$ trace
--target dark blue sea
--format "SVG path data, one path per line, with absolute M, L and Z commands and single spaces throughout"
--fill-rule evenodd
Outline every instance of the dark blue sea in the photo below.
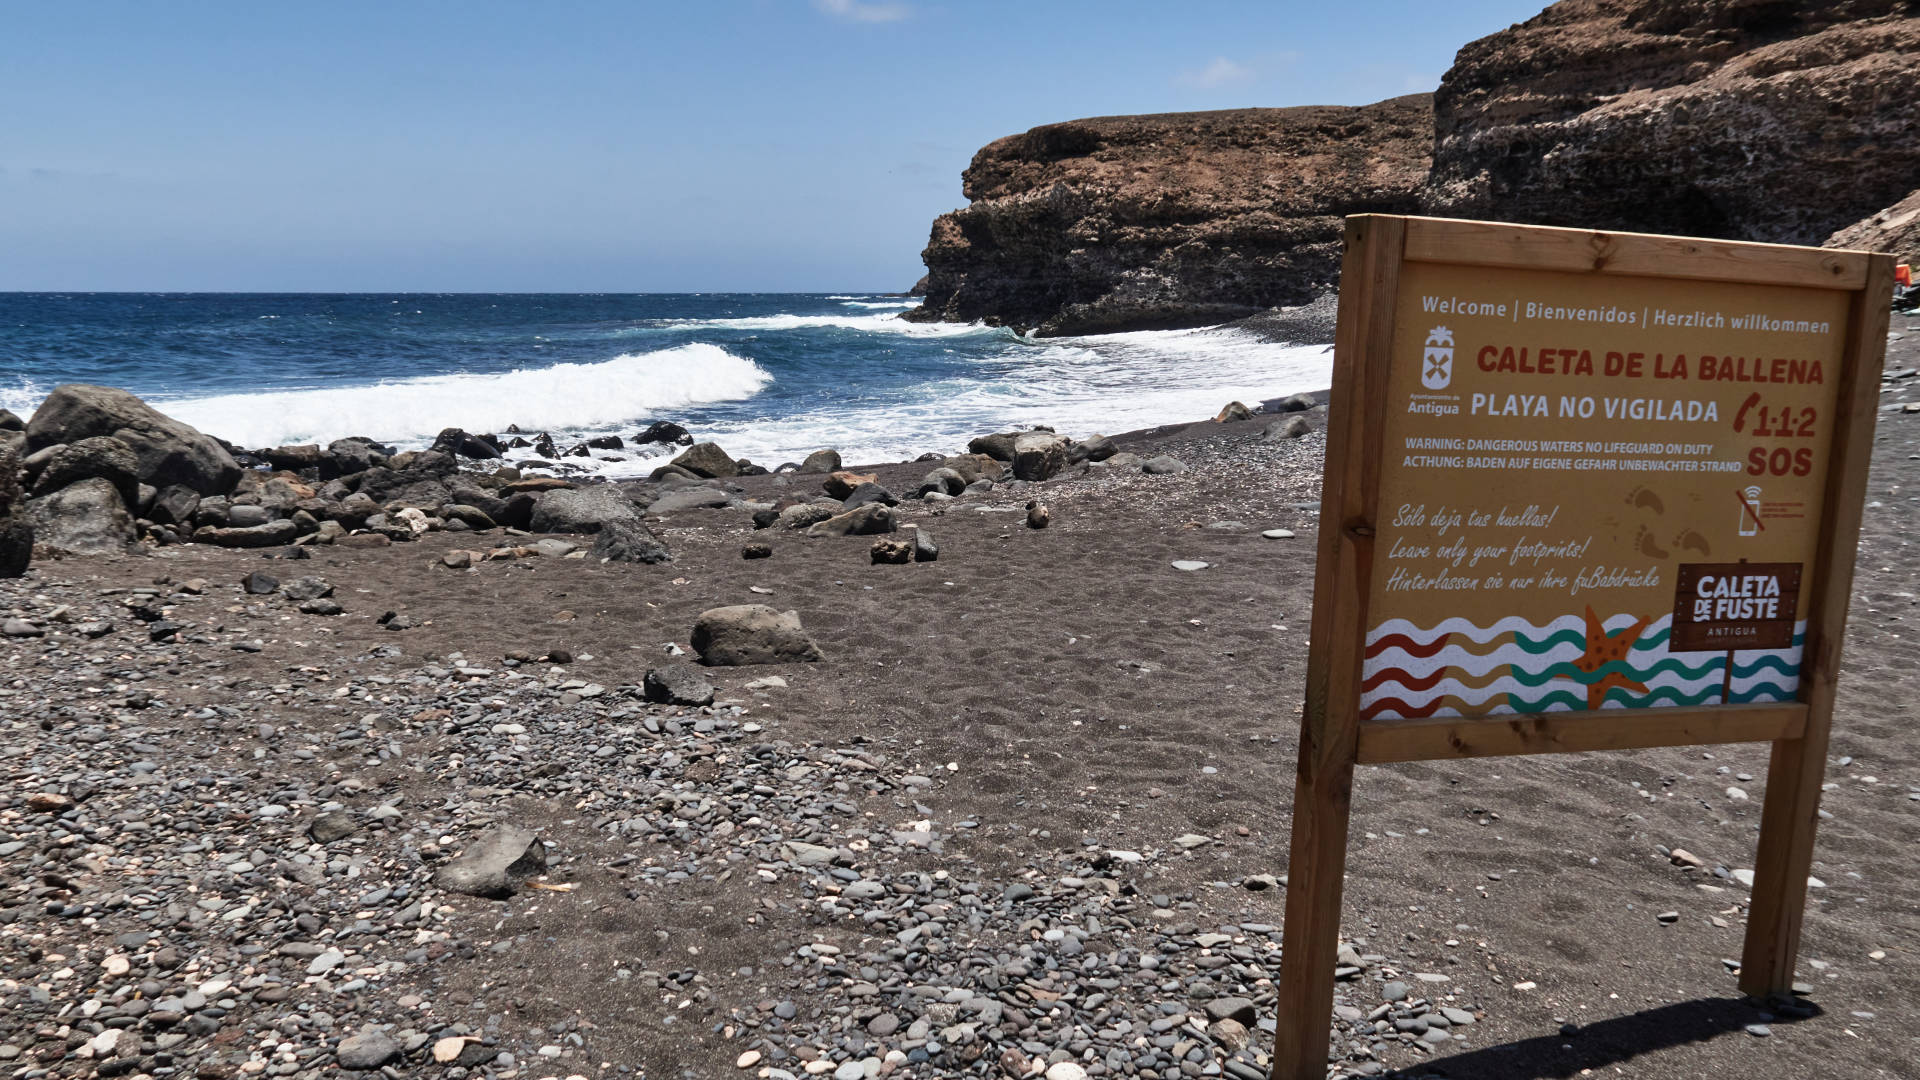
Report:
M 87 382 L 126 388 L 201 429 L 248 448 L 364 435 L 404 446 L 422 445 L 441 429 L 550 431 L 560 440 L 607 433 L 629 435 L 651 419 L 674 419 L 735 455 L 774 465 L 822 447 L 837 447 L 849 461 L 881 461 L 962 448 L 974 434 L 1042 423 L 1069 434 L 1109 433 L 1211 416 L 1230 399 L 1253 401 L 1328 385 L 1331 355 L 1323 345 L 1276 345 L 1231 328 L 1034 339 L 982 325 L 906 323 L 897 316 L 915 302 L 885 295 L 825 294 L 0 294 L 0 405 L 24 416 L 59 382 Z M 644 452 L 599 452 L 593 466 L 618 477 L 652 469 L 661 447 Z

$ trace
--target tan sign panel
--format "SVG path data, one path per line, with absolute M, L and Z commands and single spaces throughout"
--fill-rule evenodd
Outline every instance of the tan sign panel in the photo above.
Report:
M 1789 701 L 1798 689 L 1805 611 L 1782 611 L 1767 634 L 1728 635 L 1717 656 L 1692 655 L 1702 637 L 1675 644 L 1678 603 L 1693 590 L 1683 566 L 1745 560 L 1803 568 L 1814 559 L 1850 297 L 1832 289 L 1407 263 L 1401 272 L 1388 374 L 1376 552 L 1363 675 L 1362 720 Z

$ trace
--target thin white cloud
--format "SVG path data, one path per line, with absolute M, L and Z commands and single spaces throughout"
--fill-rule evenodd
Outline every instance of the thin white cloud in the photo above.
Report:
M 907 4 L 894 2 L 867 2 L 863 0 L 815 0 L 815 6 L 824 13 L 847 21 L 865 23 L 879 23 L 899 21 L 907 18 L 911 14 Z
M 1254 69 L 1223 56 L 1215 58 L 1203 67 L 1183 72 L 1178 76 L 1177 81 L 1184 85 L 1204 89 L 1213 89 L 1244 84 L 1253 80 L 1257 74 Z

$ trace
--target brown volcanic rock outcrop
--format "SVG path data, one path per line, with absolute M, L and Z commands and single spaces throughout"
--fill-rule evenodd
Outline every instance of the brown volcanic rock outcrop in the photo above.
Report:
M 1051 334 L 1185 327 L 1219 322 L 1276 306 L 1305 303 L 1337 281 L 1342 216 L 1364 212 L 1416 213 L 1420 186 L 1427 175 L 1432 127 L 1430 95 L 1413 95 L 1361 107 L 1320 106 L 1094 118 L 1046 125 L 993 142 L 976 154 L 962 181 L 970 206 L 938 217 L 923 256 L 929 271 L 924 305 L 907 316 L 917 321 L 985 321 Z
M 1563 0 L 1531 20 L 1463 47 L 1435 95 L 1436 137 L 1428 213 L 1508 221 L 1813 244 L 1911 193 L 1920 174 L 1920 141 L 1913 134 L 1920 107 L 1920 20 L 1905 0 Z
M 1920 190 L 1916 190 L 1897 203 L 1833 234 L 1823 246 L 1827 247 L 1892 253 L 1901 262 L 1911 263 L 1920 262 Z

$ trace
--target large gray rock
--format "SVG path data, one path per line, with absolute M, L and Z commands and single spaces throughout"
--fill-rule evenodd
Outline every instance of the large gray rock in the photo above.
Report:
M 75 555 L 106 555 L 126 552 L 137 540 L 135 524 L 113 483 L 99 477 L 78 481 L 48 495 L 30 500 L 24 506 L 38 544 Z
M 892 510 L 883 504 L 869 503 L 818 522 L 808 527 L 806 535 L 819 537 L 838 536 L 875 535 L 894 532 L 898 525 Z
M 1118 451 L 1111 439 L 1103 435 L 1095 434 L 1068 449 L 1068 464 L 1075 464 L 1088 461 L 1103 461 L 1113 456 Z
M 95 436 L 59 446 L 35 479 L 31 494 L 37 497 L 57 491 L 79 480 L 97 477 L 112 482 L 127 507 L 138 505 L 139 462 L 125 444 L 116 439 L 104 436 Z
M 994 481 L 1000 480 L 1005 475 L 1005 468 L 1001 461 L 988 455 L 972 453 L 945 458 L 940 465 L 957 473 L 968 486 L 983 479 Z
M 1011 461 L 1014 455 L 1016 443 L 1022 432 L 1009 432 L 984 435 L 970 440 L 968 447 L 969 454 L 983 455 L 1004 462 Z
M 776 523 L 788 529 L 796 529 L 806 527 L 832 518 L 835 514 L 831 508 L 817 504 L 803 503 L 786 507 L 778 512 Z
M 916 496 L 921 497 L 934 492 L 950 496 L 957 496 L 965 489 L 967 481 L 955 470 L 942 466 L 927 473 L 916 490 Z
M 706 478 L 730 478 L 739 475 L 739 466 L 723 449 L 713 442 L 700 442 L 693 445 L 670 462 L 674 466 L 688 470 L 698 476 Z
M 1031 432 L 1019 436 L 1015 441 L 1011 470 L 1017 480 L 1042 481 L 1057 475 L 1066 465 L 1067 451 L 1065 440 L 1055 434 L 1047 432 Z
M 866 482 L 856 486 L 843 500 L 843 505 L 847 510 L 871 503 L 877 503 L 889 506 L 897 505 L 899 500 L 884 486 L 876 482 Z
M 672 558 L 670 550 L 638 520 L 615 520 L 605 523 L 596 535 L 590 556 L 604 562 L 655 564 L 670 562 Z
M 703 663 L 712 666 L 729 666 L 822 661 L 824 657 L 816 643 L 806 634 L 795 611 L 779 612 L 765 605 L 738 605 L 711 609 L 700 614 L 692 631 L 691 644 Z
M 597 533 L 606 523 L 614 521 L 642 521 L 643 514 L 630 498 L 616 485 L 604 484 L 582 488 L 550 490 L 540 495 L 533 508 L 530 520 L 530 531 L 553 533 Z
M 519 879 L 541 873 L 547 865 L 544 847 L 532 830 L 512 825 L 502 825 L 490 830 L 471 843 L 461 855 L 440 868 L 434 876 L 434 885 L 445 890 L 489 898 L 506 898 L 517 889 Z
M 66 384 L 56 387 L 35 412 L 26 429 L 29 450 L 101 436 L 116 438 L 135 455 L 138 480 L 162 488 L 175 483 L 186 485 L 203 494 L 221 494 L 233 489 L 242 471 L 217 440 L 158 412 L 130 393 L 118 389 L 80 384 Z
M 328 443 L 322 467 L 322 475 L 327 477 L 353 475 L 387 462 L 387 456 L 379 445 L 364 437 L 348 437 Z
M 838 452 L 832 449 L 822 449 L 809 454 L 804 460 L 797 471 L 802 474 L 829 474 L 842 469 L 842 459 Z

